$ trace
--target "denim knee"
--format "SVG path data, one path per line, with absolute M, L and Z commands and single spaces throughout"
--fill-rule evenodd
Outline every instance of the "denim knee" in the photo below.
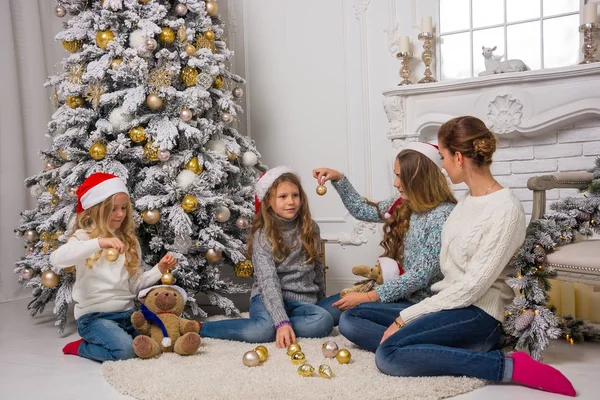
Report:
M 262 343 L 271 342 L 275 340 L 276 332 L 274 326 L 270 325 L 268 326 L 264 324 L 257 324 L 251 328 L 249 328 L 243 333 L 244 341 L 251 343 Z
M 354 319 L 356 316 L 355 314 L 356 308 L 352 308 L 345 311 L 341 314 L 338 326 L 340 333 L 349 340 L 353 342 L 352 338 L 353 338 L 354 329 L 353 324 Z
M 400 349 L 391 347 L 390 346 L 380 345 L 375 353 L 375 360 L 376 366 L 379 370 L 381 372 L 388 375 L 395 376 L 408 377 L 417 376 L 411 367 L 412 361 L 407 357 L 396 357 L 396 360 L 400 360 L 399 364 L 390 362 L 391 357 L 388 356 L 392 353 L 390 352 L 401 351 Z
M 321 317 L 314 327 L 314 337 L 324 337 L 329 335 L 333 329 L 334 325 L 334 318 L 329 312 L 325 311 L 321 316 Z
M 110 349 L 108 352 L 108 359 L 114 361 L 131 359 L 136 357 L 133 347 L 133 340 L 128 341 L 122 341 L 121 345 L 119 349 Z
M 297 322 L 294 328 L 297 337 L 324 337 L 330 334 L 334 325 L 334 320 L 332 315 L 324 309 L 323 310 L 310 315 L 310 319 L 308 323 L 305 320 L 300 326 Z

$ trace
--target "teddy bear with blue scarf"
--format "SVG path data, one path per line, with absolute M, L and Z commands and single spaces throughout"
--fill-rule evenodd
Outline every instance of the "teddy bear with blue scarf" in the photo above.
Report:
M 173 285 L 157 285 L 140 291 L 138 297 L 141 302 L 140 311 L 133 312 L 131 319 L 133 326 L 139 334 L 133 341 L 133 348 L 137 356 L 144 359 L 154 357 L 164 352 L 174 352 L 180 355 L 192 355 L 198 350 L 201 341 L 199 333 L 199 323 L 195 321 L 181 318 L 187 298 L 187 294 L 181 287 Z

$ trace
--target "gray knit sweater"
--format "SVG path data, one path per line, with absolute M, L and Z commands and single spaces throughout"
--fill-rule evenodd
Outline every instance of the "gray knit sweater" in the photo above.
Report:
M 301 241 L 299 228 L 297 227 L 298 219 L 286 220 L 279 218 L 285 245 L 291 249 L 290 255 L 281 262 L 274 261 L 271 244 L 261 228 L 255 233 L 252 258 L 255 280 L 252 288 L 251 297 L 260 294 L 263 302 L 272 319 L 275 326 L 289 319 L 284 307 L 283 300 L 293 300 L 313 304 L 325 297 L 323 265 L 313 261 L 305 263 L 307 257 L 304 253 Z M 317 235 L 319 235 L 318 225 L 313 221 Z

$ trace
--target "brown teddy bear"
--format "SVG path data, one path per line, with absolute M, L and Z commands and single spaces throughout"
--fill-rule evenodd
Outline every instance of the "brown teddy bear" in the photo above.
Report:
M 368 292 L 376 285 L 380 285 L 386 282 L 399 278 L 404 272 L 399 263 L 388 257 L 380 257 L 373 268 L 366 265 L 361 265 L 353 267 L 352 272 L 355 275 L 363 277 L 367 279 L 355 283 L 355 286 L 343 289 L 340 293 L 341 297 L 342 297 L 351 292 Z
M 141 310 L 133 313 L 131 319 L 133 326 L 140 334 L 133 341 L 134 352 L 141 358 L 149 358 L 154 357 L 164 352 L 174 352 L 180 355 L 192 355 L 197 351 L 200 345 L 199 324 L 198 322 L 181 318 L 187 298 L 186 292 L 180 287 L 172 285 L 158 285 L 140 291 L 138 298 L 142 301 Z

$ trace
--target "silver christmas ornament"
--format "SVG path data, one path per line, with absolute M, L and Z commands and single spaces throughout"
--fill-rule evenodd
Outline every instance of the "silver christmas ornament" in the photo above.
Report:
M 322 351 L 323 355 L 327 358 L 334 358 L 336 355 L 338 351 L 338 346 L 335 342 L 331 341 L 328 341 L 322 344 Z
M 244 353 L 242 361 L 245 366 L 252 367 L 257 365 L 260 363 L 260 359 L 258 354 L 255 350 L 251 350 Z
M 180 116 L 181 120 L 186 121 L 186 122 L 192 119 L 193 115 L 192 111 L 186 108 L 185 108 L 180 111 Z
M 225 206 L 221 206 L 219 209 L 216 217 L 217 221 L 222 223 L 227 222 L 230 218 L 230 214 L 231 216 L 230 210 Z
M 24 267 L 20 272 L 20 276 L 24 279 L 28 280 L 32 278 L 34 275 L 34 271 L 33 269 L 29 267 Z
M 184 4 L 180 3 L 176 5 L 174 11 L 176 16 L 183 16 L 187 14 L 188 10 L 187 6 Z
M 152 51 L 156 50 L 156 49 L 158 45 L 157 41 L 154 39 L 152 38 L 147 40 L 145 46 L 147 50 Z
M 39 236 L 36 230 L 28 230 L 24 233 L 23 237 L 26 238 L 24 239 L 30 242 L 33 242 L 37 240 Z
M 73 198 L 77 197 L 76 190 L 77 192 L 77 187 L 70 187 L 68 190 L 68 195 Z
M 232 90 L 232 94 L 234 98 L 238 99 L 242 97 L 243 95 L 243 89 L 240 87 L 236 87 Z
M 230 113 L 226 112 L 222 112 L 221 116 L 221 120 L 225 123 L 230 123 L 233 121 L 233 117 Z
M 255 166 L 258 160 L 257 157 L 255 153 L 250 151 L 248 151 L 243 154 L 242 158 L 242 162 L 244 166 L 250 167 Z
M 67 14 L 67 10 L 66 9 L 62 4 L 58 4 L 55 8 L 55 15 L 60 18 L 62 18 Z
M 211 75 L 203 72 L 198 75 L 198 76 L 196 80 L 197 86 L 199 86 L 203 88 L 203 89 L 207 89 L 211 87 L 213 82 L 213 79 Z
M 169 160 L 170 158 L 170 151 L 168 150 L 159 150 L 158 155 L 158 160 L 162 162 L 165 162 Z
M 44 171 L 47 171 L 45 172 L 52 170 L 56 168 L 56 164 L 55 166 L 52 162 L 47 162 L 44 167 Z
M 249 223 L 248 224 L 248 220 L 244 217 L 241 216 L 237 218 L 236 223 L 236 227 L 243 230 L 247 228 Z

